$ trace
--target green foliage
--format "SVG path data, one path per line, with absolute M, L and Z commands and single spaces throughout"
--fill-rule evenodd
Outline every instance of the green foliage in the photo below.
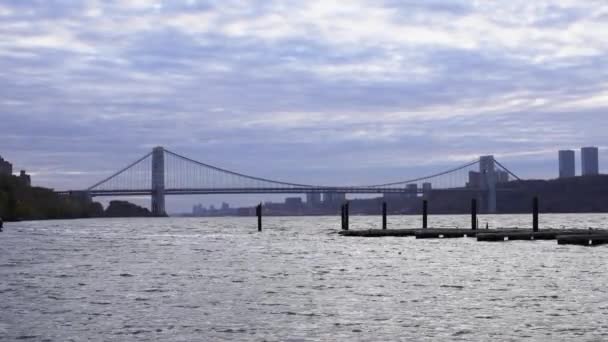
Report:
M 24 220 L 58 219 L 75 218 L 98 217 L 103 216 L 103 208 L 99 203 L 91 202 L 85 200 L 67 196 L 60 196 L 50 189 L 38 187 L 29 187 L 14 176 L 0 176 L 0 217 L 8 221 Z
M 149 217 L 153 214 L 147 209 L 136 205 L 126 201 L 116 201 L 111 201 L 108 207 L 105 212 L 105 216 L 110 217 Z

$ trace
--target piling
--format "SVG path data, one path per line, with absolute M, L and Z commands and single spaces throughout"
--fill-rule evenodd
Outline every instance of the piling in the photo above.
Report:
M 387 228 L 387 204 L 388 203 L 384 202 L 382 204 L 382 229 L 386 230 Z
M 539 228 L 539 201 L 538 197 L 534 197 L 533 202 L 533 230 L 534 232 L 538 232 Z
M 345 230 L 348 230 L 349 228 L 349 202 L 346 202 L 345 205 Z
M 345 220 L 345 206 L 346 205 L 342 204 L 340 210 L 341 208 L 340 216 L 341 214 L 341 229 L 344 230 L 348 230 L 346 229 Z
M 4 231 L 3 230 L 3 221 L 1 217 L 0 218 L 0 232 Z
M 477 201 L 476 199 L 472 199 L 471 206 L 471 228 L 472 230 L 476 230 L 478 228 L 477 211 Z
M 428 227 L 428 202 L 427 200 L 423 200 L 423 225 L 422 223 L 423 229 L 427 229 Z
M 262 230 L 262 205 L 261 203 L 257 206 L 256 207 L 256 211 L 258 226 L 258 232 L 261 232 Z

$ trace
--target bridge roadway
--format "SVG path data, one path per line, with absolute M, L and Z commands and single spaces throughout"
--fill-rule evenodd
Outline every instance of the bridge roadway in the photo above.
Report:
M 197 195 L 220 194 L 293 194 L 316 193 L 333 193 L 356 194 L 379 194 L 392 193 L 411 194 L 413 191 L 402 188 L 381 188 L 359 187 L 312 187 L 308 188 L 244 188 L 184 189 L 164 189 L 164 195 Z M 92 197 L 138 196 L 153 195 L 152 189 L 134 189 L 130 190 L 95 190 L 85 191 Z M 478 192 L 482 189 L 474 188 L 463 188 L 437 189 L 432 189 L 432 193 L 461 191 L 474 192 Z M 58 194 L 69 195 L 76 192 L 68 191 L 62 191 Z M 497 189 L 497 191 L 514 191 L 511 189 Z M 424 193 L 424 190 L 419 188 L 415 193 Z

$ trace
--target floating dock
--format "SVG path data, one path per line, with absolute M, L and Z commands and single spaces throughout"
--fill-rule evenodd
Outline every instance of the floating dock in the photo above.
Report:
M 557 241 L 559 245 L 571 245 L 594 246 L 608 244 L 608 232 L 605 231 L 601 233 L 596 233 L 573 235 L 557 235 Z
M 540 240 L 558 240 L 558 244 L 571 244 L 589 246 L 595 246 L 603 244 L 608 244 L 608 231 L 604 230 L 564 229 L 547 229 L 539 230 L 520 228 L 486 229 L 433 228 L 423 228 L 421 229 L 380 229 L 358 230 L 342 230 L 339 234 L 343 236 L 354 237 L 414 237 L 417 239 L 442 239 L 472 237 L 481 242 L 527 241 Z

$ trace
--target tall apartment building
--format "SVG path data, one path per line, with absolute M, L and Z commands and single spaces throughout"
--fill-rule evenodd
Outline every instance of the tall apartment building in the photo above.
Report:
M 581 152 L 582 176 L 596 175 L 600 174 L 599 173 L 599 151 L 597 147 L 582 147 Z
M 575 177 L 576 173 L 575 160 L 575 151 L 571 150 L 562 150 L 558 152 L 559 158 L 559 178 L 566 178 Z

